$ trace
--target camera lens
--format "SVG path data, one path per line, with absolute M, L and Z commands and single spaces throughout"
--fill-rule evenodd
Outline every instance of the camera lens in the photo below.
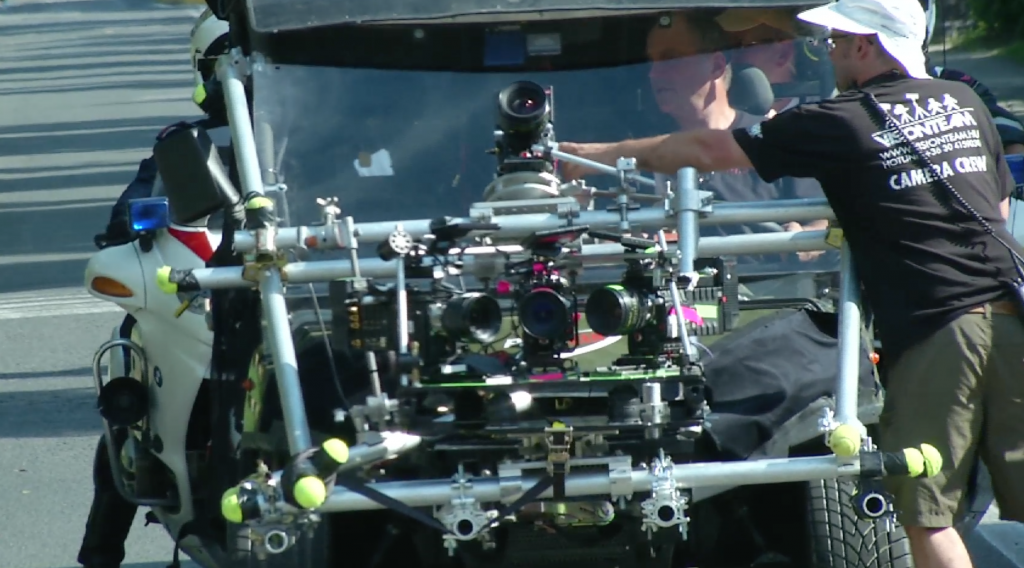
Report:
M 500 129 L 508 133 L 539 134 L 550 120 L 550 106 L 544 88 L 535 83 L 527 81 L 521 81 L 512 84 L 501 91 L 498 97 L 498 125 Z
M 519 303 L 518 310 L 519 319 L 524 331 L 530 335 L 538 338 L 554 341 L 567 338 L 565 336 L 567 328 L 571 323 L 571 302 L 550 288 L 537 288 L 527 293 Z
M 521 116 L 527 116 L 536 111 L 542 103 L 528 94 L 524 94 L 521 98 L 517 98 L 510 101 L 509 106 L 512 113 Z
M 497 300 L 492 297 L 482 293 L 467 293 L 452 299 L 447 304 L 441 318 L 442 326 L 447 333 L 461 340 L 471 340 L 481 343 L 487 343 L 494 340 L 498 335 L 501 329 L 503 317 L 501 308 Z
M 639 328 L 649 318 L 649 304 L 637 292 L 627 289 L 620 285 L 609 285 L 596 290 L 587 298 L 585 310 L 588 326 L 595 332 L 604 336 L 615 336 L 630 333 Z

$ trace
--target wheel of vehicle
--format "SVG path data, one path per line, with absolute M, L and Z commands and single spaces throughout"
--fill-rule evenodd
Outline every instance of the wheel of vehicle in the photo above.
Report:
M 850 500 L 856 485 L 849 481 L 821 480 L 808 482 L 808 520 L 810 561 L 808 565 L 812 568 L 914 568 L 910 547 L 904 529 L 897 524 L 891 532 L 886 532 L 884 523 L 863 521 L 856 516 Z

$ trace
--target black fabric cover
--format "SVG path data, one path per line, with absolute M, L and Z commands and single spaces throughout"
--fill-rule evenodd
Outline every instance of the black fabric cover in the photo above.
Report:
M 731 333 L 711 346 L 712 357 L 705 356 L 705 370 L 713 415 L 708 430 L 718 460 L 742 460 L 755 456 L 758 449 L 768 442 L 779 427 L 819 399 L 834 394 L 839 362 L 837 314 L 804 309 L 785 309 L 754 321 Z M 876 393 L 876 383 L 866 341 L 862 340 L 859 383 L 862 402 Z

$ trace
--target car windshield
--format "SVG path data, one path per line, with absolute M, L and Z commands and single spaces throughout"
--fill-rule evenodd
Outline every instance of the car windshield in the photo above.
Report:
M 557 140 L 612 141 L 660 134 L 700 126 L 700 116 L 730 117 L 735 127 L 749 126 L 763 119 L 764 112 L 776 113 L 800 102 L 793 94 L 815 98 L 832 91 L 821 84 L 828 80 L 820 45 L 806 37 L 773 42 L 729 38 L 729 49 L 694 53 L 695 38 L 687 36 L 679 23 L 664 20 L 638 28 L 633 37 L 619 37 L 620 49 L 605 45 L 597 32 L 583 46 L 603 45 L 636 55 L 618 57 L 618 64 L 560 69 L 558 58 L 574 54 L 564 37 L 526 38 L 549 52 L 528 69 L 459 71 L 262 64 L 254 70 L 254 110 L 265 178 L 283 183 L 288 225 L 314 224 L 322 218 L 317 198 L 337 197 L 342 211 L 359 222 L 465 216 L 471 204 L 481 201 L 496 172 L 495 141 L 497 94 L 516 81 L 531 81 L 552 91 L 553 125 Z M 703 188 L 714 192 L 719 201 L 754 201 L 823 196 L 815 181 L 786 179 L 768 185 L 752 172 L 717 172 L 702 176 Z M 769 273 L 780 263 L 788 265 L 784 272 L 811 267 L 792 254 L 750 257 Z M 747 66 L 759 65 L 784 96 L 774 98 L 749 80 Z M 780 230 L 779 226 L 704 227 L 704 235 Z M 610 176 L 587 177 L 588 185 L 609 189 L 616 181 Z M 729 101 L 708 102 L 728 90 Z M 598 200 L 596 209 L 609 205 Z

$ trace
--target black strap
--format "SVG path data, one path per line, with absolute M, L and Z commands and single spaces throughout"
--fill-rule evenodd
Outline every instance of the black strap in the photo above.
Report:
M 447 534 L 452 534 L 441 522 L 421 511 L 391 497 L 349 474 L 335 477 L 335 484 L 360 495 L 386 508 L 420 523 L 428 527 Z M 502 508 L 496 518 L 489 523 L 485 528 L 490 528 L 498 524 L 500 520 L 519 511 L 529 503 L 534 501 L 554 484 L 554 480 L 549 476 L 543 476 L 540 480 L 513 502 Z

